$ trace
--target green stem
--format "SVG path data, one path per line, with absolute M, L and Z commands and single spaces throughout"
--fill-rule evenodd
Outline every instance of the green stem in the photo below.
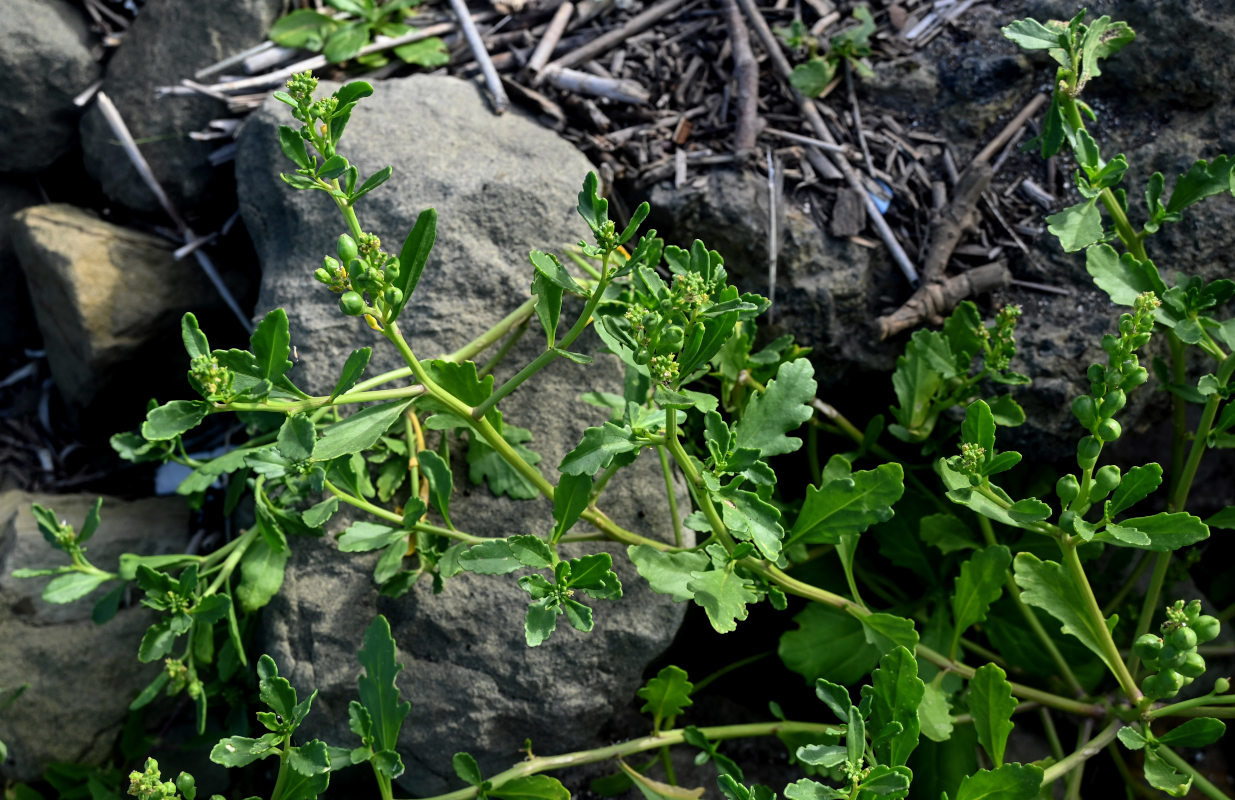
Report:
M 1090 627 L 1099 632 L 1098 643 L 1103 659 L 1111 669 L 1125 694 L 1133 704 L 1137 703 L 1143 696 L 1123 660 L 1108 628 L 1078 555 L 1076 546 L 1071 540 L 1060 542 L 1064 565 L 1076 588 L 1080 591 L 1085 604 L 1083 610 L 1095 624 Z
M 726 665 L 720 668 L 693 684 L 692 692 L 697 695 L 704 688 L 727 674 L 750 664 L 755 663 L 774 654 L 774 651 L 768 650 L 744 658 Z
M 1023 601 L 1020 589 L 1012 575 L 1008 574 L 1005 580 L 1005 587 L 1024 620 L 1057 667 L 1065 681 L 1076 696 L 1083 696 L 1085 691 L 1051 636 L 1047 632 L 1034 612 Z M 984 538 L 988 546 L 996 545 L 996 540 L 991 522 L 988 518 L 978 515 L 978 521 Z M 955 654 L 955 641 L 951 653 Z M 959 640 L 959 632 L 953 637 Z
M 1195 788 L 1212 800 L 1231 800 L 1229 796 L 1207 779 L 1188 762 L 1177 754 L 1168 746 L 1160 744 L 1157 747 L 1157 754 L 1176 769 L 1191 777 Z
M 1162 589 L 1171 559 L 1171 554 L 1168 550 L 1156 554 L 1148 588 L 1143 600 L 1134 634 L 1133 641 L 1148 632 L 1150 628 L 1159 603 Z M 1134 648 L 1130 653 L 1127 663 L 1129 672 L 1135 675 L 1139 665 L 1139 657 Z
M 1154 719 L 1165 716 L 1187 716 L 1186 712 L 1212 704 L 1212 710 L 1220 710 L 1220 707 L 1235 705 L 1235 695 L 1216 695 L 1211 693 L 1202 696 L 1162 706 L 1150 711 L 1145 715 L 1149 719 Z
M 669 508 L 669 513 L 672 521 L 675 546 L 682 547 L 683 538 L 682 525 L 678 510 L 676 493 L 673 485 L 671 467 L 664 447 L 659 445 L 655 447 L 660 463 L 665 482 L 667 501 Z
M 668 408 L 666 416 L 666 424 L 665 445 L 692 487 L 694 496 L 709 523 L 713 533 L 728 552 L 732 552 L 736 545 L 707 491 L 701 476 L 683 447 L 678 437 L 676 411 Z
M 1172 419 L 1171 467 L 1169 487 L 1172 497 L 1182 475 L 1187 437 L 1187 401 L 1178 394 L 1171 392 Z M 1173 384 L 1182 386 L 1186 379 L 1185 345 L 1172 330 L 1168 330 L 1167 337 L 1171 362 L 1171 379 Z
M 1116 720 L 1106 727 L 1096 736 L 1079 749 L 1044 770 L 1042 785 L 1047 786 L 1060 778 L 1101 751 L 1110 742 L 1114 740 L 1119 729 L 1125 724 L 1120 720 Z
M 528 320 L 525 320 L 515 328 L 503 341 L 498 349 L 478 370 L 478 376 L 482 378 L 490 373 L 502 362 L 528 329 Z
M 609 760 L 680 744 L 685 741 L 683 729 L 675 729 L 605 747 L 553 756 L 540 756 L 529 758 L 508 769 L 489 778 L 494 790 L 513 779 L 541 773 Z M 796 721 L 769 722 L 699 728 L 700 732 L 710 740 L 721 740 L 798 733 L 835 735 L 844 729 L 840 726 Z M 478 795 L 479 787 L 469 787 L 432 797 L 425 800 L 470 800 Z
M 1080 800 L 1080 784 L 1083 777 L 1085 762 L 1081 760 L 1067 776 L 1067 786 L 1065 794 L 1065 800 Z M 1088 719 L 1083 722 L 1078 733 L 1076 751 L 1084 751 L 1090 740 L 1094 723 L 1094 719 Z
M 254 525 L 231 544 L 232 548 L 225 561 L 220 565 L 218 573 L 202 594 L 204 595 L 215 594 L 230 576 L 259 533 L 258 525 Z
M 271 793 L 271 800 L 281 800 L 282 792 L 287 779 L 288 767 L 288 759 L 290 754 L 291 744 L 291 735 L 287 733 L 282 743 L 282 749 L 280 753 L 280 762 L 279 769 L 274 787 Z
M 559 357 L 560 351 L 568 348 L 583 332 L 591 321 L 592 316 L 607 286 L 609 278 L 607 267 L 607 254 L 602 269 L 602 277 L 589 297 L 581 314 L 567 334 L 560 340 L 554 349 L 545 351 L 516 374 L 499 387 L 472 411 L 473 418 L 479 420 L 502 399 L 513 391 L 531 376 Z
M 400 388 L 370 391 L 351 391 L 334 398 L 327 396 L 311 397 L 303 400 L 285 403 L 257 402 L 253 403 L 237 402 L 216 405 L 211 411 L 257 411 L 281 413 L 288 415 L 329 407 L 365 402 L 401 399 L 423 395 L 425 391 L 424 386 L 414 385 Z

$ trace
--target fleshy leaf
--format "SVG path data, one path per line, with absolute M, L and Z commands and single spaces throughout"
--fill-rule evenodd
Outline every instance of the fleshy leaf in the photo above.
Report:
M 831 458 L 823 475 L 823 481 L 819 487 L 808 486 L 801 511 L 785 542 L 786 547 L 799 541 L 810 543 L 837 543 L 842 535 L 863 532 L 873 524 L 885 522 L 893 516 L 893 506 L 904 493 L 903 470 L 900 464 L 890 463 L 881 465 L 875 469 L 851 473 L 849 463 L 838 455 Z
M 196 401 L 176 400 L 152 409 L 141 427 L 141 436 L 150 441 L 169 440 L 197 426 L 205 417 L 209 410 L 209 404 L 205 401 Z
M 799 427 L 814 414 L 809 402 L 814 399 L 817 386 L 809 359 L 800 358 L 783 364 L 779 367 L 776 378 L 768 382 L 766 390 L 762 393 L 752 396 L 743 415 L 734 428 L 736 447 L 757 449 L 765 457 L 793 452 L 802 446 L 801 439 L 785 435 Z
M 1066 208 L 1054 214 L 1047 216 L 1048 230 L 1057 237 L 1065 252 L 1076 252 L 1101 240 L 1103 236 L 1102 217 L 1094 199 L 1091 199 Z
M 1162 512 L 1151 516 L 1121 520 L 1117 525 L 1109 525 L 1093 537 L 1094 541 L 1109 542 L 1156 552 L 1172 551 L 1207 539 L 1209 535 L 1208 527 L 1198 517 L 1182 512 L 1171 513 Z
M 314 446 L 312 457 L 318 461 L 325 461 L 369 449 L 400 417 L 412 401 L 404 400 L 368 407 L 344 419 L 325 428 Z
M 593 476 L 599 471 L 609 466 L 616 456 L 638 449 L 641 445 L 635 440 L 633 432 L 607 421 L 602 427 L 591 427 L 586 429 L 583 438 L 573 451 L 566 455 L 559 466 L 560 472 L 568 474 Z
M 737 621 L 746 619 L 748 615 L 746 606 L 758 600 L 752 582 L 740 576 L 731 568 L 693 573 L 687 587 L 694 597 L 696 603 L 703 607 L 714 629 L 722 633 L 735 631 Z
M 709 563 L 707 555 L 703 553 L 686 551 L 675 553 L 667 553 L 647 545 L 635 545 L 628 548 L 628 556 L 641 576 L 646 580 L 655 592 L 672 596 L 675 601 L 680 602 L 692 599 L 694 594 L 688 587 L 694 573 L 706 570 Z
M 637 691 L 637 696 L 647 701 L 639 711 L 653 714 L 654 726 L 657 730 L 662 720 L 674 718 L 681 714 L 684 709 L 693 703 L 690 697 L 693 686 L 685 671 L 670 664 L 658 672 L 656 677 L 651 679 Z
M 374 750 L 397 750 L 399 731 L 411 707 L 410 703 L 400 700 L 395 681 L 398 674 L 403 668 L 396 660 L 395 642 L 392 636 L 389 624 L 384 616 L 379 615 L 365 632 L 363 647 L 358 651 L 358 657 L 366 673 L 358 678 L 359 699 L 373 720 Z
M 1006 546 L 996 545 L 977 551 L 960 567 L 960 572 L 956 580 L 952 603 L 954 627 L 953 644 L 972 625 L 984 620 L 990 605 L 998 599 L 1002 592 L 1008 569 L 1012 561 L 1011 553 Z
M 1034 800 L 1038 797 L 1042 787 L 1043 769 L 1034 765 L 1013 763 L 1004 765 L 993 770 L 980 770 L 964 778 L 961 782 L 954 800 Z
M 898 646 L 883 656 L 879 668 L 872 673 L 870 722 L 877 731 L 890 723 L 900 723 L 900 732 L 874 746 L 875 754 L 880 763 L 896 766 L 904 766 L 918 743 L 919 731 L 918 708 L 923 698 L 925 685 L 918 677 L 917 663 L 910 651 Z
M 969 684 L 968 706 L 975 725 L 978 740 L 996 766 L 1002 766 L 1008 736 L 1014 726 L 1011 720 L 1016 704 L 1004 671 L 994 664 L 987 664 L 977 670 Z
M 363 347 L 355 350 L 349 355 L 343 367 L 339 378 L 330 396 L 331 401 L 350 390 L 357 384 L 369 361 L 371 354 L 371 348 Z
M 820 604 L 810 604 L 793 618 L 799 628 L 782 634 L 777 652 L 787 668 L 802 675 L 810 682 L 823 678 L 841 685 L 854 684 L 870 673 L 877 664 L 883 652 L 868 642 L 864 625 L 853 616 L 843 611 Z
M 1060 622 L 1062 630 L 1078 639 L 1102 660 L 1114 673 L 1117 667 L 1109 661 L 1100 644 L 1109 634 L 1107 630 L 1085 612 L 1087 605 L 1085 597 L 1059 563 L 1051 561 L 1042 561 L 1031 553 L 1021 551 L 1014 560 L 1014 575 L 1016 582 L 1022 589 L 1022 598 L 1024 602 L 1047 612 Z

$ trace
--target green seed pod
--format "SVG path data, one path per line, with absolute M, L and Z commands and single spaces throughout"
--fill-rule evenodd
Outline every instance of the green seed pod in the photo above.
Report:
M 650 312 L 643 315 L 641 322 L 642 326 L 646 329 L 655 327 L 658 321 L 658 316 L 655 314 Z
M 1190 627 L 1179 627 L 1172 631 L 1167 637 L 1170 644 L 1179 650 L 1187 652 L 1191 651 L 1197 646 L 1198 638 L 1197 634 Z
M 1127 373 L 1119 386 L 1125 391 L 1130 390 L 1146 382 L 1149 376 L 1148 370 L 1143 367 L 1138 366 Z
M 385 266 L 385 276 L 388 283 L 397 283 L 401 275 L 401 270 L 400 265 L 397 259 L 394 259 Z
M 387 286 L 383 293 L 383 298 L 390 307 L 398 306 L 403 301 L 403 293 L 398 287 L 392 286 Z
M 1060 499 L 1063 506 L 1069 505 L 1079 495 L 1079 484 L 1077 478 L 1073 475 L 1069 474 L 1062 477 L 1057 481 L 1056 488 L 1057 495 Z
M 331 272 L 324 268 L 317 268 L 314 273 L 314 278 L 321 283 L 329 285 L 333 282 L 333 276 Z
M 1092 430 L 1098 419 L 1097 414 L 1096 405 L 1093 397 L 1089 395 L 1083 395 L 1076 398 L 1072 404 L 1072 411 L 1074 415 L 1085 429 Z
M 645 348 L 641 348 L 634 354 L 634 360 L 637 365 L 645 365 L 650 361 L 651 355 L 649 350 Z
M 354 291 L 349 291 L 341 295 L 339 301 L 339 307 L 344 314 L 351 316 L 358 316 L 365 312 L 365 303 L 361 295 Z
M 1116 440 L 1121 436 L 1122 430 L 1120 425 L 1115 419 L 1103 419 L 1098 424 L 1095 434 L 1104 442 L 1111 442 Z
M 1184 663 L 1179 666 L 1178 672 L 1187 678 L 1194 679 L 1203 675 L 1206 669 L 1206 664 L 1204 659 L 1198 652 L 1189 652 L 1186 657 Z
M 684 331 L 681 326 L 673 325 L 665 330 L 661 335 L 660 342 L 663 347 L 669 350 L 677 350 L 681 345 L 684 338 Z
M 346 262 L 348 275 L 352 281 L 358 280 L 362 275 L 367 266 L 365 262 L 357 258 L 353 258 Z
M 1077 457 L 1078 465 L 1083 469 L 1090 469 L 1094 466 L 1101 451 L 1101 442 L 1092 436 L 1087 436 L 1079 440 L 1077 447 Z
M 1163 647 L 1163 640 L 1159 637 L 1151 633 L 1147 633 L 1137 638 L 1133 645 L 1134 651 L 1139 658 L 1148 666 L 1152 668 L 1157 664 L 1158 656 Z
M 357 244 L 353 238 L 347 234 L 341 234 L 338 238 L 336 248 L 337 253 L 342 263 L 348 263 L 353 259 L 357 258 L 359 252 Z
M 1159 652 L 1158 657 L 1159 664 L 1164 668 L 1177 669 L 1185 662 L 1188 652 L 1180 650 L 1167 641 Z
M 1222 677 L 1215 680 L 1213 690 L 1216 694 L 1223 694 L 1230 690 L 1230 680 L 1224 677 Z
M 1126 395 L 1124 391 L 1120 389 L 1114 389 L 1105 396 L 1102 400 L 1098 411 L 1099 415 L 1105 418 L 1110 418 L 1122 410 L 1126 403 Z
M 1209 615 L 1199 615 L 1191 625 L 1192 629 L 1196 635 L 1197 642 L 1201 644 L 1211 641 L 1219 635 L 1221 624 L 1217 618 Z
M 336 259 L 328 255 L 323 257 L 322 267 L 332 273 L 337 272 L 340 267 L 340 262 Z
M 1092 487 L 1087 501 L 1095 504 L 1103 499 L 1121 483 L 1121 474 L 1119 468 L 1114 465 L 1106 465 L 1098 470 L 1093 477 Z

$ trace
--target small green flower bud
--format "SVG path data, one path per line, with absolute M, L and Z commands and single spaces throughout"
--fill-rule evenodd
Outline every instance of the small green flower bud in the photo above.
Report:
M 365 312 L 365 304 L 361 295 L 354 291 L 349 291 L 341 295 L 339 301 L 340 310 L 345 314 L 351 316 L 357 316 Z
M 403 301 L 403 292 L 398 288 L 394 286 L 387 286 L 383 293 L 383 298 L 389 306 L 394 307 L 398 306 Z
M 641 324 L 645 329 L 655 327 L 658 321 L 658 316 L 654 313 L 648 312 L 642 317 Z
M 333 282 L 333 275 L 326 268 L 317 268 L 314 273 L 314 278 L 321 283 L 329 285 Z
M 1074 475 L 1069 474 L 1060 478 L 1056 484 L 1056 492 L 1063 506 L 1069 505 L 1079 494 L 1079 483 L 1077 479 Z
M 1218 694 L 1223 694 L 1230 690 L 1230 680 L 1224 677 L 1217 678 L 1214 683 L 1213 691 Z
M 650 351 L 646 348 L 641 348 L 634 354 L 634 360 L 637 365 L 646 365 L 650 360 L 651 356 Z
M 342 263 L 349 263 L 358 256 L 359 250 L 358 246 L 354 239 L 348 234 L 342 234 L 338 237 L 337 244 L 337 253 Z
M 1206 669 L 1206 664 L 1204 659 L 1199 653 L 1192 651 L 1187 654 L 1183 663 L 1178 668 L 1178 672 L 1185 677 L 1194 679 L 1203 675 Z
M 1203 644 L 1213 640 L 1219 635 L 1221 624 L 1217 618 L 1209 615 L 1199 615 L 1191 625 L 1192 630 L 1195 632 L 1198 643 Z
M 669 350 L 677 350 L 682 344 L 684 337 L 684 331 L 682 327 L 677 325 L 672 325 L 665 330 L 661 336 L 660 342 L 663 347 Z
M 1078 465 L 1083 469 L 1091 469 L 1095 465 L 1102 448 L 1101 442 L 1092 436 L 1087 436 L 1079 440 L 1077 447 L 1077 457 Z
M 1114 419 L 1104 419 L 1099 422 L 1094 434 L 1104 442 L 1111 442 L 1116 440 L 1121 436 L 1122 432 L 1120 424 Z
M 1149 374 L 1145 368 L 1137 366 L 1125 374 L 1119 386 L 1125 391 L 1130 390 L 1144 383 L 1148 380 Z

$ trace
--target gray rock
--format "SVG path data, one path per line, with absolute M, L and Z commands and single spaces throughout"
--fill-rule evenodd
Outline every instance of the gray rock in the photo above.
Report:
M 46 168 L 72 147 L 80 111 L 73 104 L 72 99 L 100 76 L 101 68 L 91 51 L 91 36 L 79 10 L 63 0 L 7 0 L 4 11 L 4 24 L 0 26 L 0 70 L 7 76 L 5 92 L 0 97 L 0 124 L 5 145 L 0 150 L 0 172 L 34 172 Z
M 183 352 L 177 344 L 180 318 L 185 311 L 217 308 L 222 301 L 191 258 L 176 262 L 167 241 L 101 221 L 86 211 L 60 203 L 27 208 L 14 216 L 12 239 L 30 289 L 32 303 L 56 384 L 71 410 L 81 413 L 110 389 L 123 386 L 126 394 L 148 395 L 163 387 L 169 370 L 149 370 L 150 363 L 183 363 Z M 177 392 L 184 388 L 176 378 Z
M 400 684 L 414 711 L 401 739 L 407 789 L 422 794 L 438 793 L 456 784 L 449 762 L 455 751 L 470 750 L 488 772 L 511 765 L 529 736 L 540 754 L 578 748 L 592 741 L 613 706 L 631 698 L 646 665 L 669 645 L 684 610 L 650 591 L 614 546 L 610 546 L 627 595 L 618 602 L 595 602 L 596 630 L 583 636 L 563 625 L 545 645 L 531 650 L 524 644 L 523 619 L 527 598 L 510 577 L 451 579 L 438 597 L 422 582 L 398 601 L 378 597 L 371 582 L 372 559 L 337 554 L 329 541 L 298 543 L 283 590 L 265 613 L 263 645 L 300 690 L 322 690 L 305 732 L 343 746 L 355 738 L 347 729 L 346 703 L 355 697 L 358 666 L 354 656 L 364 629 L 379 611 L 390 618 L 406 673 Z M 527 297 L 531 271 L 525 255 L 531 247 L 560 252 L 586 231 L 573 210 L 588 163 L 570 144 L 517 114 L 494 117 L 476 86 L 451 78 L 417 77 L 381 83 L 376 96 L 359 104 L 340 149 L 367 174 L 393 163 L 392 180 L 357 206 L 362 225 L 380 234 L 395 252 L 420 210 L 433 205 L 439 213 L 437 244 L 401 326 L 421 359 L 454 350 L 514 309 Z M 259 310 L 285 306 L 300 359 L 292 378 L 311 391 L 329 391 L 348 352 L 361 345 L 375 346 L 369 376 L 402 365 L 392 348 L 356 319 L 338 314 L 333 296 L 310 277 L 344 226 L 330 200 L 317 192 L 295 192 L 278 180 L 277 171 L 289 167 L 277 144 L 276 125 L 288 122 L 287 108 L 272 100 L 250 119 L 240 137 L 237 164 L 242 212 L 264 268 Z M 556 483 L 558 462 L 604 414 L 575 400 L 583 389 L 620 390 L 621 365 L 606 355 L 587 368 L 560 360 L 502 404 L 507 422 L 531 429 L 545 476 Z M 546 532 L 552 525 L 551 509 L 543 500 L 512 502 L 470 485 L 463 465 L 457 462 L 452 517 L 463 530 L 485 536 Z M 669 536 L 663 484 L 654 459 L 646 455 L 608 487 L 601 503 L 619 524 L 647 536 Z M 499 372 L 499 382 L 544 347 L 540 332 L 528 332 Z
M 25 280 L 12 241 L 12 230 L 15 224 L 11 216 L 16 212 L 40 202 L 37 195 L 16 183 L 0 182 L 0 278 L 10 290 L 0 294 L 0 353 L 13 349 L 22 342 L 26 332 L 33 329 L 33 317 Z
M 0 774 L 13 781 L 35 780 L 50 761 L 99 765 L 107 762 L 128 713 L 128 704 L 158 673 L 159 665 L 138 663 L 137 649 L 145 629 L 155 617 L 139 606 L 123 608 L 103 627 L 91 621 L 92 604 L 110 587 L 69 605 L 50 605 L 40 598 L 48 578 L 16 579 L 12 574 L 15 569 L 57 566 L 67 563 L 67 556 L 47 546 L 29 509 L 37 501 L 78 527 L 95 501 L 92 495 L 35 495 L 11 490 L 0 495 L 0 638 L 5 656 L 0 659 L 0 688 L 10 689 L 29 684 L 14 704 L 0 712 L 0 740 L 8 746 L 9 760 L 0 766 Z M 115 570 L 120 553 L 152 554 L 181 548 L 188 523 L 188 508 L 176 497 L 129 502 L 105 497 L 101 525 L 87 545 L 90 561 L 102 569 Z
M 199 69 L 261 42 L 283 6 L 282 0 L 216 0 L 204 3 L 187 3 L 176 0 L 148 0 L 126 35 L 123 43 L 109 63 L 103 89 L 116 106 L 136 140 L 146 140 L 140 147 L 154 174 L 182 215 L 208 211 L 217 179 L 208 160 L 214 144 L 190 140 L 187 134 L 204 128 L 211 119 L 228 114 L 220 102 L 199 95 L 156 97 L 158 87 L 174 85 Z M 114 134 L 95 105 L 82 117 L 81 133 L 86 169 L 113 201 L 140 212 L 155 212 L 160 206 L 116 143 Z

